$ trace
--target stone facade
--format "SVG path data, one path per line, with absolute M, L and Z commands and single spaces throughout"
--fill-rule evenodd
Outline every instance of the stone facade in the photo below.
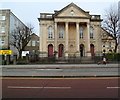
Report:
M 71 57 L 76 56 L 74 57 L 90 56 L 101 55 L 102 53 L 102 32 L 101 23 L 102 19 L 101 19 L 100 15 L 90 15 L 89 12 L 87 12 L 83 10 L 75 4 L 73 3 L 69 4 L 69 5 L 58 11 L 56 11 L 52 14 L 48 13 L 40 13 L 40 18 L 38 18 L 40 27 L 40 49 L 39 47 L 40 53 L 40 57 L 50 57 L 54 55 L 54 52 L 57 52 L 57 57 Z
M 110 35 L 107 31 L 102 28 L 101 27 L 102 31 L 102 34 L 101 32 L 102 36 L 102 52 L 105 53 L 109 53 L 114 52 L 115 46 L 115 40 L 112 35 Z

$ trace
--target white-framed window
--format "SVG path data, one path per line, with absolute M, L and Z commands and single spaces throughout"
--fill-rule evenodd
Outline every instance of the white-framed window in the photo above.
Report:
M 5 38 L 4 37 L 0 37 L 0 46 L 3 46 L 5 43 Z
M 32 41 L 32 46 L 36 46 L 36 41 Z
M 92 27 L 90 27 L 90 39 L 93 39 L 94 35 L 94 28 Z
M 59 26 L 59 37 L 60 39 L 64 38 L 64 27 L 63 26 Z
M 39 46 L 39 41 L 36 41 L 36 46 Z
M 80 38 L 83 39 L 84 37 L 84 31 L 83 27 L 80 27 Z
M 5 26 L 1 26 L 0 29 L 0 33 L 5 33 Z
M 0 20 L 5 20 L 5 16 L 4 15 L 0 15 Z
M 50 26 L 48 28 L 48 38 L 51 39 L 53 38 L 53 28 L 54 27 Z

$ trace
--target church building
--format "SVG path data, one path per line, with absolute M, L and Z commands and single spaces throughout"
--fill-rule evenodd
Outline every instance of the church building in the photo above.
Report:
M 71 57 L 76 56 L 74 57 L 93 56 L 98 55 L 102 53 L 102 39 L 101 32 L 102 34 L 101 22 L 102 20 L 100 15 L 90 15 L 89 12 L 85 11 L 75 4 L 73 2 L 62 9 L 58 11 L 55 10 L 54 13 L 40 13 L 40 18 L 38 18 L 40 27 L 40 44 L 39 48 L 40 52 L 40 57 L 52 57 L 56 51 L 56 55 L 58 58 L 61 57 Z

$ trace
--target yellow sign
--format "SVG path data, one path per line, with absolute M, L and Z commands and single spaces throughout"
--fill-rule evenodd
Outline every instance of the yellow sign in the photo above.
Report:
M 9 54 L 7 55 L 12 54 L 12 50 L 0 50 L 0 54 L 2 55 Z

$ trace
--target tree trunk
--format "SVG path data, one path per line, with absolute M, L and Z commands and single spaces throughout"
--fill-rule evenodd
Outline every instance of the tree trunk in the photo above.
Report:
M 22 50 L 20 50 L 19 53 L 19 58 L 22 58 Z
M 116 54 L 117 50 L 117 46 L 118 46 L 117 40 L 116 38 L 115 45 L 115 49 L 114 51 Z

